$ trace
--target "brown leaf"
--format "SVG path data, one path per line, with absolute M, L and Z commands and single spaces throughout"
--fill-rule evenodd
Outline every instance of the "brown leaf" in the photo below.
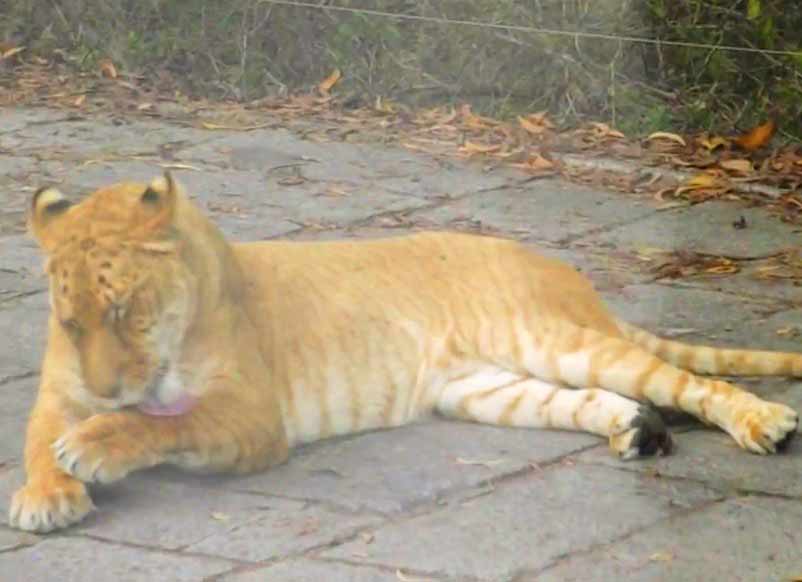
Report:
M 741 174 L 749 174 L 753 172 L 753 165 L 751 161 L 746 159 L 728 159 L 720 162 L 719 164 L 722 168 Z
M 422 578 L 406 575 L 402 570 L 398 569 L 396 571 L 396 576 L 400 582 L 434 582 L 433 580 L 426 578 Z
M 329 93 L 334 86 L 338 83 L 342 76 L 340 69 L 334 69 L 331 74 L 318 84 L 318 90 L 324 95 Z
M 717 148 L 729 145 L 729 141 L 725 138 L 718 136 L 713 136 L 711 137 L 707 136 L 701 138 L 697 140 L 700 145 L 710 152 L 716 150 Z
M 596 122 L 592 122 L 590 125 L 594 134 L 595 134 L 599 137 L 622 139 L 626 137 L 622 132 L 613 129 L 608 125 L 604 123 Z
M 497 152 L 501 149 L 501 145 L 482 144 L 469 141 L 466 141 L 463 145 L 458 148 L 458 153 L 469 156 L 480 154 L 487 154 Z
M 0 60 L 8 60 L 25 50 L 25 47 L 12 47 L 1 51 L 0 56 Z
M 523 116 L 518 116 L 518 121 L 520 126 L 529 133 L 535 135 L 539 135 L 554 127 L 546 117 L 546 113 L 542 112 L 540 113 L 531 114 L 525 117 Z
M 487 468 L 491 468 L 496 465 L 506 462 L 502 459 L 483 460 L 477 459 L 468 459 L 457 457 L 456 459 L 456 463 L 461 465 L 476 466 L 483 466 Z
M 281 179 L 277 182 L 281 185 L 288 186 L 293 186 L 302 184 L 307 181 L 305 177 L 298 175 L 293 176 L 289 176 Z
M 464 104 L 460 107 L 459 111 L 461 119 L 466 126 L 470 129 L 486 129 L 498 126 L 500 122 L 494 119 L 477 115 L 472 112 L 469 104 Z
M 676 134 L 672 133 L 664 132 L 656 132 L 646 137 L 647 141 L 658 140 L 669 140 L 677 143 L 682 146 L 686 146 L 687 144 L 685 140 L 680 136 Z
M 73 103 L 73 106 L 77 107 L 81 107 L 82 106 L 86 99 L 86 94 L 82 94 L 76 98 Z
M 524 162 L 510 164 L 510 166 L 536 173 L 545 172 L 552 172 L 555 168 L 555 163 L 539 154 L 535 154 L 526 159 Z
M 677 194 L 700 189 L 712 188 L 717 186 L 719 181 L 718 177 L 709 173 L 702 173 L 694 176 L 685 182 L 676 191 Z
M 787 337 L 795 337 L 800 335 L 800 328 L 793 326 L 787 326 L 776 330 L 776 334 L 780 336 Z
M 776 124 L 773 119 L 769 119 L 768 121 L 754 128 L 748 132 L 732 139 L 732 142 L 747 151 L 754 151 L 766 145 L 772 138 L 776 130 Z
M 112 79 L 116 79 L 118 75 L 116 68 L 111 60 L 107 58 L 99 61 L 99 69 L 101 73 L 104 77 Z

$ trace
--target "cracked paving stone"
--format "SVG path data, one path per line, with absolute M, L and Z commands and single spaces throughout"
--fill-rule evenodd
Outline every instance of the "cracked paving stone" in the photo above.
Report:
M 2 107 L 0 113 L 0 136 L 4 136 L 9 135 L 32 124 L 35 125 L 48 124 L 63 121 L 69 116 L 62 111 L 50 110 L 41 108 L 7 107 Z
M 520 568 L 539 569 L 548 565 L 560 556 L 613 540 L 671 515 L 683 507 L 699 506 L 716 498 L 717 494 L 700 485 L 662 481 L 633 473 L 606 468 L 565 466 L 547 470 L 500 486 L 490 495 L 433 513 L 392 524 L 375 531 L 373 540 L 368 544 L 361 540 L 342 545 L 322 553 L 323 557 L 348 560 L 352 562 L 418 570 L 446 575 L 458 579 L 472 576 L 486 580 L 508 580 Z
M 776 302 L 743 298 L 702 289 L 683 287 L 675 287 L 657 284 L 637 284 L 608 292 L 602 291 L 602 297 L 613 312 L 627 321 L 659 335 L 667 330 L 693 330 L 689 334 L 676 338 L 681 341 L 695 341 L 704 333 L 717 333 L 723 330 L 739 330 L 746 338 L 748 330 L 743 320 L 764 318 L 767 312 L 776 308 Z M 741 344 L 749 345 L 749 340 L 741 340 Z
M 186 551 L 239 560 L 260 561 L 300 552 L 346 538 L 360 528 L 379 523 L 378 517 L 333 511 L 316 504 L 268 496 L 239 493 L 225 487 L 228 481 L 236 482 L 234 477 L 206 477 L 168 468 L 134 474 L 115 484 L 90 487 L 90 494 L 97 508 L 84 521 L 68 530 L 119 543 Z M 0 473 L 0 522 L 7 524 L 7 514 L 11 496 L 25 481 L 22 466 L 16 465 Z
M 239 170 L 257 171 L 269 177 L 279 178 L 294 175 L 295 171 L 308 180 L 322 182 L 342 182 L 352 185 L 360 185 L 365 190 L 386 190 L 407 197 L 412 196 L 424 199 L 445 196 L 459 196 L 475 191 L 479 182 L 482 188 L 500 187 L 510 182 L 522 179 L 520 174 L 505 171 L 485 172 L 476 164 L 452 164 L 448 162 L 439 162 L 391 145 L 378 147 L 374 144 L 335 142 L 322 143 L 304 139 L 285 129 L 263 129 L 245 133 L 229 133 L 203 144 L 181 151 L 177 157 L 190 163 L 200 160 Z
M 24 379 L 11 381 L 0 385 L 0 462 L 9 459 L 21 458 L 24 444 L 25 428 L 27 424 L 27 419 L 34 402 L 38 386 L 38 377 L 32 377 Z
M 282 499 L 252 496 L 256 509 L 251 520 L 239 526 L 234 526 L 187 547 L 186 551 L 250 561 L 262 561 L 303 552 L 315 547 L 328 545 L 348 538 L 362 528 L 380 523 L 376 516 L 357 515 L 332 511 L 319 505 Z M 222 492 L 218 495 L 224 498 L 232 493 Z
M 233 564 L 223 560 L 147 550 L 109 544 L 79 537 L 60 537 L 45 540 L 31 547 L 0 553 L 0 571 L 4 580 L 48 581 L 56 579 L 62 582 L 132 582 L 167 579 L 173 582 L 193 582 L 231 569 Z
M 0 379 L 38 372 L 46 341 L 47 322 L 49 315 L 48 295 L 43 292 L 0 303 L 0 337 L 4 338 L 3 348 L 0 352 Z
M 43 269 L 44 258 L 38 246 L 28 235 L 17 234 L 0 238 L 0 251 L 2 255 L 2 265 L 0 265 L 0 310 L 4 308 L 4 303 L 12 301 L 21 294 L 25 294 L 35 291 L 44 291 L 47 287 L 48 282 Z
M 781 222 L 761 208 L 746 208 L 735 204 L 713 201 L 676 211 L 656 213 L 642 220 L 591 237 L 595 243 L 620 249 L 625 248 L 636 249 L 647 247 L 669 250 L 678 249 L 736 257 L 751 257 L 767 255 L 789 247 L 792 241 L 798 240 L 800 227 Z M 749 226 L 744 229 L 736 229 L 732 226 L 741 216 L 745 217 Z
M 593 190 L 556 180 L 542 180 L 523 186 L 464 196 L 434 208 L 411 213 L 408 220 L 443 228 L 452 228 L 465 221 L 490 232 L 524 235 L 533 240 L 556 242 L 580 236 L 589 231 L 622 223 L 646 216 L 654 211 L 646 201 L 627 199 L 609 192 Z
M 668 522 L 636 533 L 626 539 L 586 554 L 568 558 L 552 569 L 518 579 L 542 582 L 581 582 L 610 580 L 705 582 L 713 580 L 752 582 L 792 580 L 802 575 L 802 528 L 802 502 L 788 500 L 760 498 L 739 498 L 716 504 L 703 510 L 673 518 Z
M 222 577 L 220 582 L 263 582 L 267 581 L 286 582 L 310 582 L 314 581 L 327 582 L 399 582 L 399 577 L 395 574 L 368 567 L 361 567 L 333 562 L 302 559 L 283 562 L 279 564 L 230 574 Z M 412 580 L 417 577 L 410 575 L 408 577 Z
M 600 442 L 597 437 L 585 434 L 551 431 L 503 428 L 442 420 L 423 423 L 341 439 L 334 439 L 317 443 L 295 451 L 287 463 L 261 474 L 243 478 L 231 483 L 236 490 L 270 493 L 296 498 L 327 501 L 352 510 L 369 510 L 387 513 L 405 511 L 422 504 L 433 503 L 449 492 L 470 490 L 492 479 L 526 469 L 532 464 L 545 463 Z
M 41 538 L 31 534 L 24 532 L 2 528 L 0 528 L 0 553 L 26 546 L 30 546 L 36 544 Z
M 40 125 L 29 125 L 3 137 L 6 147 L 13 148 L 20 155 L 34 152 L 45 159 L 51 158 L 75 164 L 97 159 L 101 165 L 107 159 L 129 156 L 151 155 L 158 158 L 160 146 L 167 144 L 201 143 L 210 137 L 206 131 L 156 122 L 93 115 L 83 119 L 79 118 Z
M 798 434 L 783 454 L 764 456 L 750 453 L 742 449 L 725 433 L 710 429 L 674 434 L 675 450 L 670 456 L 646 460 L 628 465 L 624 468 L 646 475 L 688 479 L 703 483 L 727 494 L 734 494 L 743 491 L 787 496 L 802 497 L 802 480 L 799 467 L 802 463 L 802 437 Z M 578 456 L 580 462 L 608 466 L 614 465 L 601 451 L 592 450 Z M 802 409 L 802 397 L 784 398 L 790 405 L 795 399 L 797 411 Z M 797 383 L 796 388 L 799 392 L 802 386 Z M 782 402 L 782 396 L 773 399 Z

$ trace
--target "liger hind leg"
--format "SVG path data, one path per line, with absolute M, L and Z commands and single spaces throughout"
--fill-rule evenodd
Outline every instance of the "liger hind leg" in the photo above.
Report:
M 669 452 L 672 444 L 671 438 L 659 414 L 649 407 L 614 393 L 598 389 L 577 389 L 563 388 L 548 382 L 503 371 L 490 371 L 447 383 L 436 405 L 437 410 L 444 415 L 482 423 L 516 427 L 549 428 L 582 431 L 608 437 L 611 448 L 623 459 Z
M 533 365 L 543 374 L 555 376 L 558 380 L 574 386 L 598 386 L 636 400 L 651 402 L 659 406 L 678 409 L 691 414 L 705 422 L 718 426 L 730 434 L 742 448 L 761 454 L 773 453 L 783 448 L 796 432 L 798 413 L 783 404 L 768 402 L 725 381 L 700 377 L 664 362 L 644 349 L 626 340 L 568 324 L 563 327 L 563 332 L 542 348 L 545 355 Z

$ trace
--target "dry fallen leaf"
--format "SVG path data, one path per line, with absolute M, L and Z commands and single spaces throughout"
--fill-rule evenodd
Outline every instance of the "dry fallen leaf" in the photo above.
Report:
M 687 145 L 685 140 L 680 136 L 676 134 L 672 133 L 664 132 L 655 132 L 650 135 L 646 138 L 648 142 L 649 141 L 660 139 L 668 140 L 673 141 L 683 146 Z
M 535 154 L 526 159 L 525 162 L 509 164 L 513 167 L 536 173 L 551 172 L 555 169 L 555 163 L 539 154 Z
M 0 60 L 7 60 L 20 53 L 25 50 L 25 47 L 12 47 L 4 50 L 0 54 Z
M 212 512 L 210 515 L 211 518 L 217 521 L 227 521 L 231 518 L 228 514 L 221 512 Z
M 323 94 L 328 94 L 341 78 L 342 76 L 340 69 L 334 69 L 331 74 L 318 85 L 318 90 Z
M 793 326 L 787 326 L 776 330 L 776 334 L 783 337 L 795 337 L 800 335 L 800 328 Z
M 545 112 L 537 113 L 526 116 L 518 116 L 518 121 L 520 126 L 529 133 L 535 135 L 539 135 L 554 127 L 546 117 Z
M 753 172 L 753 165 L 751 161 L 746 159 L 728 159 L 720 162 L 719 164 L 722 168 L 743 174 L 748 174 Z
M 466 141 L 463 145 L 458 148 L 458 153 L 469 156 L 479 154 L 487 154 L 497 152 L 501 149 L 501 145 L 482 144 L 469 141 Z
M 80 107 L 85 102 L 86 98 L 86 94 L 82 94 L 76 98 L 73 103 L 73 106 L 78 107 Z
M 613 129 L 608 125 L 604 123 L 596 122 L 591 122 L 590 125 L 594 134 L 599 137 L 607 138 L 611 138 L 622 139 L 626 137 L 622 132 Z
M 219 124 L 203 121 L 201 123 L 202 128 L 209 130 L 227 130 L 250 131 L 258 129 L 262 129 L 274 125 L 274 121 L 252 125 L 238 126 Z
M 396 569 L 396 574 L 397 578 L 402 582 L 434 582 L 432 579 L 422 578 L 405 575 L 400 569 Z
M 732 138 L 732 142 L 747 151 L 754 151 L 766 145 L 774 135 L 776 128 L 775 120 L 769 119 L 768 121 L 754 128 L 745 134 Z
M 683 193 L 683 192 L 705 188 L 711 188 L 716 186 L 718 181 L 718 177 L 712 174 L 706 173 L 698 174 L 692 177 L 685 182 L 676 190 L 677 194 Z
M 675 195 L 679 196 L 682 195 L 691 200 L 697 202 L 701 202 L 713 198 L 720 197 L 732 190 L 733 184 L 724 176 L 709 172 L 704 172 L 696 175 L 687 180 L 675 190 Z
M 467 459 L 459 457 L 455 460 L 457 464 L 472 466 L 483 466 L 489 468 L 491 468 L 506 461 L 503 459 L 483 460 Z
M 116 79 L 118 75 L 116 68 L 111 59 L 106 58 L 99 61 L 99 69 L 101 73 L 104 77 L 112 79 Z
M 308 180 L 302 176 L 298 175 L 294 175 L 283 178 L 278 181 L 279 184 L 285 186 L 294 186 L 302 184 Z
M 725 138 L 719 136 L 715 136 L 709 137 L 706 136 L 698 139 L 698 143 L 707 150 L 711 152 L 717 149 L 717 148 L 729 145 L 729 141 Z
M 656 552 L 649 557 L 649 561 L 669 561 L 673 560 L 674 556 L 669 552 Z

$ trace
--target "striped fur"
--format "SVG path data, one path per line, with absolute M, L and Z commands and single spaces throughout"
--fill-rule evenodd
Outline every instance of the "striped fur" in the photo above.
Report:
M 488 424 L 580 430 L 608 438 L 611 449 L 623 459 L 670 451 L 671 437 L 650 403 L 683 410 L 728 432 L 745 449 L 759 453 L 775 453 L 795 432 L 797 413 L 784 405 L 767 402 L 727 382 L 695 374 L 802 375 L 802 355 L 694 347 L 657 338 L 611 317 L 586 279 L 565 264 L 538 255 L 510 240 L 440 233 L 364 242 L 229 244 L 168 176 L 149 185 L 125 183 L 100 190 L 76 206 L 63 205 L 59 193 L 47 192 L 34 200 L 30 226 L 47 255 L 53 308 L 39 394 L 29 422 L 25 459 L 28 482 L 12 499 L 10 523 L 25 530 L 48 531 L 79 521 L 92 507 L 83 482 L 111 482 L 141 468 L 169 462 L 193 470 L 251 472 L 284 461 L 293 445 L 331 436 L 405 424 L 432 413 Z

